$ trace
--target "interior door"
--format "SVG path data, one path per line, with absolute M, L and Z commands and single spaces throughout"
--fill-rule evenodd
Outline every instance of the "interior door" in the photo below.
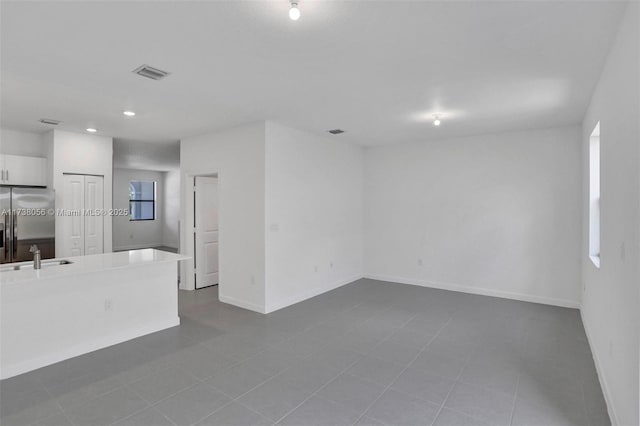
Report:
M 104 218 L 101 213 L 103 208 L 103 176 L 85 176 L 84 187 L 84 203 L 87 213 L 84 218 L 84 254 L 86 255 L 103 253 L 103 228 Z
M 63 256 L 79 256 L 84 255 L 84 230 L 85 222 L 82 214 L 85 202 L 84 185 L 85 180 L 83 175 L 64 175 L 64 191 L 62 199 L 66 212 L 63 216 L 63 227 L 64 231 L 63 238 Z
M 196 263 L 195 274 L 195 288 L 201 288 L 217 284 L 219 283 L 218 256 L 218 181 L 216 177 L 195 177 L 195 209 L 194 222 L 195 259 Z

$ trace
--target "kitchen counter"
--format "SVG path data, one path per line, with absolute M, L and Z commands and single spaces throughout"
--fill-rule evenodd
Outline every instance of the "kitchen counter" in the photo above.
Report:
M 0 272 L 0 280 L 1 284 L 21 283 L 27 281 L 47 279 L 87 273 L 94 273 L 102 271 L 156 263 L 175 262 L 188 259 L 190 257 L 154 249 L 142 249 L 111 253 L 50 259 L 42 260 L 46 262 L 53 260 L 66 260 L 71 262 L 70 264 L 50 266 L 46 266 L 39 270 L 30 269 L 14 270 Z M 31 261 L 11 264 L 2 264 L 3 267 L 11 265 L 32 265 Z
M 0 378 L 4 379 L 141 336 L 179 325 L 177 268 L 178 262 L 189 257 L 153 249 L 145 249 L 58 259 L 72 262 L 71 264 L 48 266 L 40 270 L 26 269 L 0 272 Z

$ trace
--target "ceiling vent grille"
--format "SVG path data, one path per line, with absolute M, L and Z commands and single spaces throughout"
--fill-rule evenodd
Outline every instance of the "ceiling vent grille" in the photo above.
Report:
M 164 78 L 170 74 L 170 73 L 147 65 L 143 65 L 132 71 L 141 76 L 155 80 L 160 80 Z
M 61 123 L 61 121 L 52 119 L 43 118 L 38 121 L 41 123 L 49 125 L 57 125 Z
M 341 129 L 331 129 L 333 130 L 328 130 L 327 132 L 334 135 L 338 135 L 344 133 L 345 133 L 345 131 Z

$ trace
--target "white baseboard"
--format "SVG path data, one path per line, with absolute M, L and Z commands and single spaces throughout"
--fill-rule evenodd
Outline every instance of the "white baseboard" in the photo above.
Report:
M 300 302 L 348 284 L 359 279 L 363 278 L 363 274 L 356 274 L 345 279 L 338 280 L 325 286 L 317 287 L 298 295 L 286 299 L 272 305 L 267 306 L 266 313 L 270 313 Z
M 256 312 L 263 314 L 266 314 L 264 307 L 253 303 L 227 296 L 219 295 L 219 300 L 224 303 L 225 303 Z
M 365 274 L 363 278 L 413 285 L 467 293 L 503 298 L 563 307 L 579 309 L 581 304 L 576 301 L 544 297 L 484 288 L 475 287 L 457 284 L 415 279 L 400 277 L 372 274 Z
M 608 414 L 612 424 L 612 426 L 615 426 L 620 424 L 617 417 L 615 408 L 608 383 L 604 374 L 598 354 L 593 343 L 592 337 L 590 333 L 590 328 L 581 309 L 580 312 L 581 317 L 589 345 L 594 361 L 598 378 L 601 386 L 607 407 Z
M 126 330 L 120 333 L 102 337 L 86 342 L 82 344 L 73 346 L 64 350 L 46 354 L 17 363 L 3 366 L 0 379 L 5 379 L 34 370 L 68 359 L 121 343 L 129 340 L 176 326 L 180 325 L 180 317 L 169 320 L 155 323 L 129 330 Z

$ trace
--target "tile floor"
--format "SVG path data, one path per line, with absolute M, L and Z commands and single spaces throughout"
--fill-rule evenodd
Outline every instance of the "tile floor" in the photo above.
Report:
M 130 425 L 146 426 L 203 425 L 510 425 L 610 425 L 579 311 L 535 304 L 369 280 L 362 280 L 266 316 L 219 303 L 216 287 L 179 294 L 182 325 L 0 382 L 1 422 L 3 426 L 37 425 L 56 426 Z

